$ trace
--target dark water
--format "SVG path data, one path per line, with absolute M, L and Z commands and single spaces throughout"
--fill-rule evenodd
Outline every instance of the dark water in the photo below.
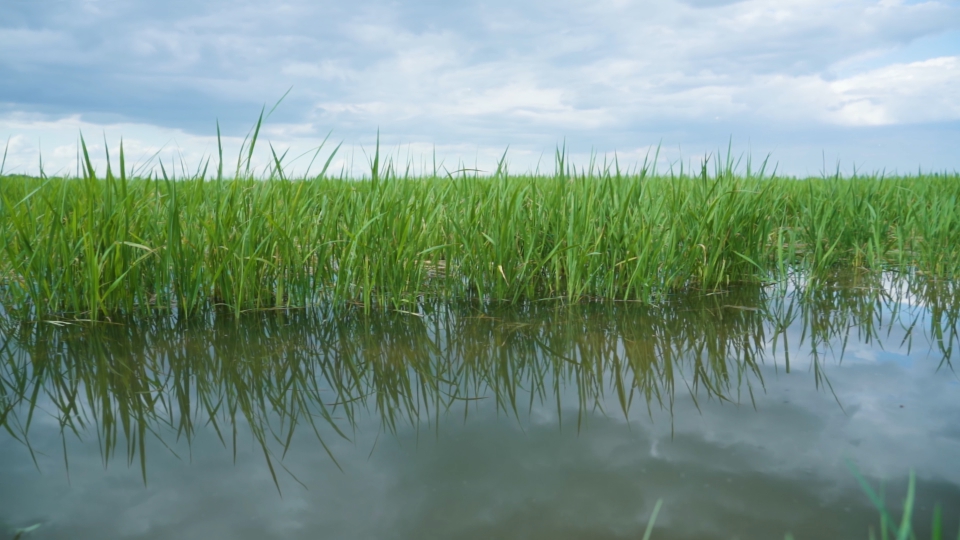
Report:
M 927 539 L 935 503 L 942 504 L 946 537 L 953 538 L 960 523 L 960 396 L 957 339 L 960 288 L 946 281 L 851 275 L 814 286 L 749 288 L 715 294 L 691 293 L 654 308 L 621 303 L 564 306 L 548 301 L 520 307 L 418 306 L 411 311 L 366 314 L 351 309 L 252 314 L 240 320 L 214 316 L 188 323 L 162 318 L 94 324 L 6 323 L 0 344 L 0 517 L 10 538 L 14 528 L 41 524 L 22 538 L 242 538 L 460 538 L 641 539 L 657 500 L 663 501 L 651 538 L 836 538 L 867 538 L 880 519 L 850 468 L 856 468 L 876 490 L 883 486 L 888 507 L 898 520 L 911 469 L 916 476 L 915 532 Z

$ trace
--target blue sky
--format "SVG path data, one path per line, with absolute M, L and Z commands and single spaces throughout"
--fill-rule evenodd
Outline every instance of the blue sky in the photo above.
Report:
M 41 154 L 46 171 L 74 170 L 78 132 L 82 131 L 98 156 L 105 140 L 114 149 L 122 136 L 129 155 L 142 163 L 157 151 L 166 160 L 177 154 L 192 166 L 216 150 L 216 121 L 222 126 L 228 151 L 234 151 L 262 108 L 293 88 L 270 119 L 265 136 L 292 158 L 318 144 L 328 132 L 345 145 L 335 166 L 361 168 L 379 129 L 383 144 L 401 160 L 423 165 L 434 152 L 453 169 L 457 160 L 487 169 L 509 144 L 508 159 L 516 171 L 535 167 L 542 154 L 547 169 L 555 146 L 564 142 L 581 163 L 592 150 L 631 164 L 661 144 L 661 165 L 695 162 L 729 142 L 758 161 L 768 154 L 787 174 L 819 174 L 823 168 L 877 170 L 960 169 L 960 1 L 701 0 L 641 2 L 623 0 L 510 2 L 502 0 L 392 2 L 232 1 L 4 0 L 0 5 L 0 138 L 11 141 L 6 171 L 36 172 Z

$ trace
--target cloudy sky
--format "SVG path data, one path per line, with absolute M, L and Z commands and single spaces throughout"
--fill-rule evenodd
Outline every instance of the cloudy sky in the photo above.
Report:
M 960 169 L 960 2 L 953 0 L 748 0 L 570 1 L 441 0 L 322 2 L 304 0 L 258 1 L 3 0 L 0 4 L 0 138 L 10 141 L 6 171 L 36 172 L 42 157 L 47 173 L 74 169 L 77 137 L 81 131 L 99 156 L 106 140 L 113 149 L 122 137 L 130 160 L 143 163 L 158 150 L 164 160 L 178 154 L 190 167 L 216 151 L 216 121 L 220 122 L 228 152 L 234 152 L 266 103 L 268 108 L 291 89 L 267 123 L 266 136 L 297 170 L 310 160 L 290 161 L 332 133 L 331 141 L 344 143 L 336 165 L 359 168 L 377 137 L 402 161 L 422 167 L 434 154 L 451 169 L 459 161 L 485 169 L 508 148 L 513 169 L 552 168 L 551 153 L 564 142 L 581 163 L 592 150 L 630 164 L 661 144 L 661 165 L 689 163 L 728 144 L 758 161 L 768 154 L 788 174 L 819 174 L 823 168 L 874 170 Z

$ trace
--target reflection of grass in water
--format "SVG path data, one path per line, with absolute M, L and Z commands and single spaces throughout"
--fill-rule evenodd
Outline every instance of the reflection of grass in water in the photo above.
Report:
M 326 174 L 299 180 L 287 178 L 280 155 L 264 181 L 253 177 L 242 156 L 232 177 L 224 175 L 222 154 L 216 174 L 182 172 L 177 179 L 169 168 L 153 178 L 136 178 L 120 153 L 119 167 L 97 175 L 87 157 L 80 179 L 4 177 L 0 185 L 0 301 L 7 313 L 27 318 L 59 314 L 96 319 L 157 309 L 195 314 L 222 304 L 238 315 L 243 311 L 308 306 L 331 302 L 414 311 L 423 298 L 513 301 L 549 298 L 630 300 L 652 303 L 680 290 L 715 290 L 739 282 L 760 282 L 798 272 L 818 278 L 838 267 L 892 268 L 950 277 L 960 268 L 960 183 L 956 174 L 886 178 L 876 177 L 792 179 L 739 170 L 733 157 L 703 164 L 702 171 L 662 174 L 647 165 L 627 173 L 614 164 L 577 170 L 559 150 L 554 175 L 508 175 L 504 162 L 490 178 L 466 173 L 410 178 L 376 150 L 367 179 L 334 178 Z M 256 134 L 245 150 L 252 152 Z
M 124 447 L 128 462 L 139 462 L 146 482 L 146 440 L 172 430 L 190 442 L 197 427 L 209 423 L 224 443 L 236 448 L 237 422 L 247 423 L 262 448 L 270 470 L 289 448 L 297 425 L 314 431 L 321 443 L 328 435 L 348 436 L 358 415 L 372 409 L 388 432 L 403 424 L 428 426 L 449 411 L 467 415 L 480 400 L 493 400 L 497 408 L 517 418 L 536 403 L 558 402 L 561 387 L 576 386 L 580 407 L 579 423 L 613 391 L 626 415 L 636 399 L 651 407 L 672 407 L 676 384 L 717 399 L 735 400 L 739 385 L 752 386 L 763 329 L 762 311 L 732 310 L 718 318 L 729 298 L 703 297 L 699 309 L 648 308 L 637 306 L 587 306 L 572 310 L 533 303 L 522 310 L 494 311 L 479 318 L 439 306 L 423 312 L 421 317 L 404 314 L 325 313 L 320 311 L 249 315 L 237 321 L 209 319 L 180 323 L 167 317 L 139 318 L 119 324 L 76 325 L 20 324 L 8 326 L 0 353 L 0 419 L 9 432 L 29 446 L 28 432 L 39 402 L 51 402 L 64 436 L 94 427 L 103 446 L 105 463 Z M 756 303 L 758 290 L 737 299 L 737 304 Z
M 518 421 L 537 404 L 554 406 L 562 423 L 561 389 L 575 389 L 578 427 L 612 398 L 626 417 L 639 408 L 672 410 L 677 392 L 689 394 L 698 408 L 704 399 L 751 403 L 764 384 L 760 369 L 766 360 L 768 343 L 789 352 L 787 326 L 800 324 L 801 343 L 793 346 L 809 353 L 815 384 L 831 388 L 827 373 L 829 353 L 839 362 L 849 339 L 866 342 L 880 340 L 896 324 L 910 341 L 923 312 L 930 316 L 925 336 L 942 355 L 941 366 L 949 366 L 956 338 L 957 288 L 938 280 L 927 286 L 917 278 L 898 285 L 879 273 L 860 273 L 803 284 L 799 289 L 742 287 L 719 294 L 677 294 L 654 306 L 622 303 L 567 306 L 539 301 L 512 307 L 491 305 L 483 312 L 423 302 L 416 313 L 388 313 L 322 309 L 248 314 L 238 319 L 215 316 L 179 320 L 163 315 L 99 323 L 51 325 L 4 322 L 0 345 L 0 425 L 31 449 L 28 434 L 40 403 L 48 403 L 64 437 L 93 429 L 102 445 L 104 464 L 120 453 L 147 477 L 146 440 L 184 437 L 189 445 L 199 427 L 208 426 L 236 453 L 237 424 L 248 424 L 275 480 L 298 427 L 313 432 L 325 449 L 329 437 L 349 438 L 359 415 L 372 412 L 389 433 L 404 425 L 438 429 L 442 414 L 469 414 L 484 400 Z M 923 298 L 930 308 L 902 306 L 904 301 Z
M 130 319 L 113 323 L 51 325 L 4 322 L 0 351 L 0 424 L 29 447 L 29 427 L 42 402 L 50 402 L 64 438 L 93 428 L 102 444 L 105 465 L 118 452 L 139 465 L 147 482 L 147 438 L 185 437 L 189 444 L 200 426 L 211 425 L 223 443 L 236 449 L 237 423 L 249 425 L 279 490 L 277 475 L 297 427 L 313 430 L 321 444 L 330 436 L 348 437 L 360 414 L 375 412 L 386 431 L 396 431 L 402 424 L 439 428 L 439 416 L 453 411 L 467 416 L 480 400 L 493 400 L 499 410 L 518 418 L 536 403 L 555 403 L 560 415 L 559 389 L 575 387 L 579 405 L 578 426 L 612 394 L 626 416 L 635 406 L 672 409 L 677 390 L 689 392 L 693 399 L 748 400 L 764 385 L 759 368 L 765 362 L 766 342 L 787 339 L 786 326 L 799 323 L 801 339 L 813 350 L 834 350 L 838 360 L 848 340 L 879 341 L 894 323 L 912 331 L 921 312 L 930 315 L 927 336 L 949 363 L 956 332 L 955 288 L 940 280 L 927 285 L 915 280 L 899 287 L 880 274 L 866 273 L 821 280 L 792 291 L 776 288 L 744 287 L 720 294 L 676 296 L 657 306 L 618 304 L 492 306 L 484 312 L 423 303 L 416 314 L 317 310 L 249 314 L 239 319 L 210 317 L 178 321 L 166 316 Z M 902 529 L 884 512 L 879 530 L 880 538 L 896 538 Z M 815 384 L 826 383 L 827 362 L 814 354 L 813 369 Z M 941 305 L 912 309 L 901 305 L 907 299 L 928 299 Z M 914 493 L 911 480 L 905 511 L 912 509 Z M 935 520 L 932 538 L 941 538 L 942 530 Z M 652 534 L 656 516 L 653 512 L 645 534 Z

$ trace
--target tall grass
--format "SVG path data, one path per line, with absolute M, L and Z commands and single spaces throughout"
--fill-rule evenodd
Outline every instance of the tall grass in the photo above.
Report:
M 405 310 L 426 298 L 517 302 L 549 298 L 630 300 L 653 303 L 680 289 L 719 289 L 736 283 L 772 281 L 796 273 L 815 277 L 847 265 L 953 277 L 960 269 L 960 175 L 870 176 L 796 179 L 738 171 L 733 160 L 705 161 L 699 173 L 660 174 L 646 165 L 628 174 L 613 165 L 577 170 L 559 150 L 554 175 L 508 175 L 504 162 L 490 177 L 467 173 L 410 177 L 374 152 L 369 178 L 355 179 L 327 175 L 330 159 L 317 176 L 293 179 L 284 173 L 281 155 L 266 177 L 254 177 L 249 166 L 250 154 L 240 156 L 234 176 L 224 176 L 223 157 L 216 171 L 177 177 L 165 167 L 151 177 L 131 177 L 121 146 L 119 169 L 96 173 L 84 146 L 82 178 L 0 176 L 0 305 L 9 314 L 25 318 L 56 315 L 98 319 L 118 314 L 173 309 L 190 315 L 220 305 L 234 312 L 335 303 Z

